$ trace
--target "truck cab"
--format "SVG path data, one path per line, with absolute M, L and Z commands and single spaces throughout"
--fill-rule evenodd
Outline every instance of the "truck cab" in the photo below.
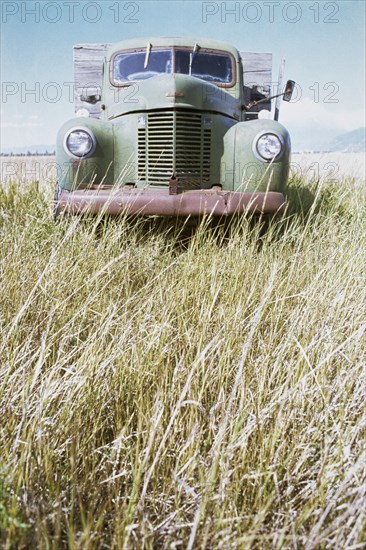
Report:
M 80 214 L 85 213 L 129 214 L 173 216 L 230 215 L 237 213 L 275 213 L 283 209 L 290 157 L 290 139 L 287 130 L 276 120 L 257 118 L 261 110 L 271 108 L 271 54 L 241 53 L 234 47 L 223 42 L 194 38 L 150 38 L 128 40 L 111 45 L 78 45 L 74 49 L 76 117 L 65 123 L 59 131 L 57 141 L 57 163 L 64 168 L 56 187 L 55 202 L 56 213 Z

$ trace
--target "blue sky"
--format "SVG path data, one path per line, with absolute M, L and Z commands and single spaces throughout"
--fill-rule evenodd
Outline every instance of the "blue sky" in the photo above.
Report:
M 129 38 L 151 36 L 188 36 L 213 38 L 229 42 L 242 51 L 269 51 L 273 53 L 273 79 L 276 80 L 280 60 L 283 55 L 286 59 L 286 77 L 296 80 L 302 97 L 292 104 L 283 104 L 280 119 L 292 133 L 293 149 L 311 148 L 339 134 L 365 125 L 365 2 L 361 0 L 333 1 L 282 0 L 242 1 L 124 1 L 108 0 L 10 1 L 2 0 L 1 5 L 1 76 L 2 84 L 1 107 L 1 148 L 55 143 L 56 132 L 63 122 L 74 115 L 74 106 L 70 98 L 70 83 L 73 79 L 72 46 L 77 43 L 114 42 Z

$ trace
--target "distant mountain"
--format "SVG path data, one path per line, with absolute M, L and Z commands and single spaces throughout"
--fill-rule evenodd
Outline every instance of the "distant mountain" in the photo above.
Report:
M 47 153 L 53 153 L 56 149 L 55 145 L 50 145 L 40 144 L 42 145 L 37 145 L 26 147 L 5 147 L 1 148 L 1 154 L 5 154 L 7 155 L 11 154 L 18 155 L 27 155 L 28 152 L 32 154 L 32 155 L 39 154 L 41 155 Z
M 366 127 L 362 127 L 357 129 L 340 135 L 334 138 L 328 145 L 323 148 L 324 151 L 331 152 L 366 152 Z

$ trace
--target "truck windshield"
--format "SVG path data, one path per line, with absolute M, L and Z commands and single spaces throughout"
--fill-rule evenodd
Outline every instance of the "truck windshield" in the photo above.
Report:
M 228 86 L 233 84 L 233 59 L 229 54 L 214 52 L 208 52 L 200 50 L 193 55 L 190 68 L 190 61 L 193 50 L 187 49 L 152 49 L 149 54 L 146 64 L 146 49 L 135 52 L 123 52 L 115 55 L 113 63 L 113 83 L 118 86 L 128 84 L 129 82 L 147 79 L 162 73 L 169 73 L 190 74 L 195 77 L 210 82 Z

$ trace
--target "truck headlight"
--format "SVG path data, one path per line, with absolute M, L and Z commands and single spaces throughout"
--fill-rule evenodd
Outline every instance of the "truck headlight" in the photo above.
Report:
M 89 129 L 85 128 L 73 128 L 65 135 L 64 144 L 65 149 L 68 153 L 77 158 L 86 158 L 90 156 L 94 151 L 96 146 L 96 140 L 94 135 Z
M 284 149 L 284 143 L 283 138 L 279 134 L 269 133 L 265 133 L 255 138 L 254 143 L 255 152 L 263 159 L 269 161 L 279 158 L 281 156 Z

